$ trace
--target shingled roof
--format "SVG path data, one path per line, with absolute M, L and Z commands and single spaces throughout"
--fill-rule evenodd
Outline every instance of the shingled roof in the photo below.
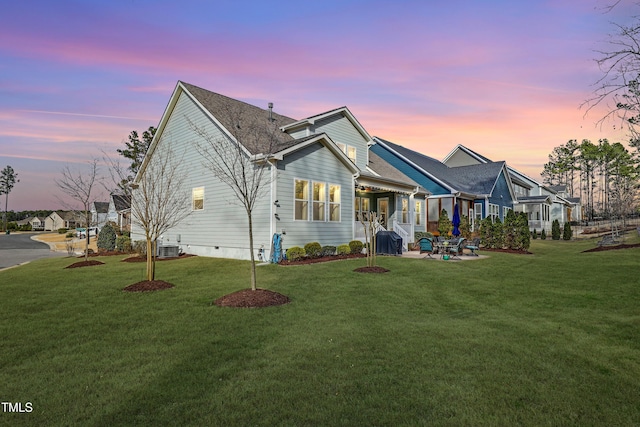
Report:
M 500 173 L 506 165 L 505 161 L 498 162 L 491 162 L 467 166 L 449 167 L 440 161 L 389 141 L 376 137 L 376 139 L 420 168 L 425 171 L 453 191 L 459 191 L 471 194 L 482 195 L 491 194 Z
M 181 81 L 182 86 L 214 117 L 232 134 L 242 133 L 243 137 L 241 143 L 251 154 L 268 154 L 285 149 L 297 144 L 296 140 L 288 134 L 279 130 L 280 127 L 294 122 L 297 120 L 255 106 L 220 94 L 215 93 L 191 84 Z M 244 132 L 238 132 L 244 129 L 252 131 Z M 275 137 L 275 147 L 271 145 Z M 272 121 L 268 120 L 271 116 Z

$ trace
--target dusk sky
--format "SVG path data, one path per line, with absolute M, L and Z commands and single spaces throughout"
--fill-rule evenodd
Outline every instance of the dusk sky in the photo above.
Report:
M 20 178 L 9 197 L 9 210 L 58 209 L 61 195 L 54 182 L 67 164 L 73 170 L 86 170 L 86 162 L 105 151 L 116 156 L 130 132 L 157 125 L 178 79 L 262 107 L 273 101 L 275 112 L 298 119 L 346 105 L 370 133 L 441 160 L 459 143 L 495 160 L 502 160 L 536 179 L 553 148 L 575 138 L 627 143 L 618 123 L 595 126 L 603 110 L 588 113 L 580 105 L 590 96 L 601 73 L 595 62 L 597 49 L 606 48 L 607 35 L 615 31 L 610 22 L 627 23 L 639 8 L 625 0 L 607 14 L 604 9 L 612 0 L 389 1 L 327 0 L 321 2 L 216 0 L 151 1 L 147 0 L 109 1 L 27 0 L 3 3 L 0 19 L 0 169 L 11 164 Z

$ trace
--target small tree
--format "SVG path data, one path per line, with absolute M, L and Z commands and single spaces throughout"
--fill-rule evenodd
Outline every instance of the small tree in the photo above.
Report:
M 11 166 L 7 165 L 0 173 L 0 195 L 4 194 L 5 196 L 4 225 L 4 230 L 7 230 L 7 222 L 8 202 L 8 198 L 9 194 L 14 186 L 19 181 L 17 178 L 18 175 Z
M 117 237 L 115 231 L 113 227 L 110 223 L 106 223 L 100 231 L 97 238 L 97 246 L 98 250 L 109 251 L 115 250 Z
M 547 236 L 546 234 L 546 230 L 544 229 L 542 229 L 541 234 L 541 240 L 546 240 Z
M 555 240 L 560 240 L 560 236 L 561 234 L 560 229 L 560 225 L 558 220 L 556 219 L 554 219 L 552 223 L 552 239 Z
M 452 230 L 452 223 L 448 216 L 447 210 L 442 209 L 440 216 L 438 220 L 438 224 L 437 229 L 441 236 L 447 238 L 449 234 Z
M 504 241 L 505 247 L 511 249 L 518 249 L 520 245 L 519 246 L 520 235 L 520 231 L 518 226 L 516 213 L 512 210 L 508 210 L 503 227 Z
M 493 247 L 499 249 L 503 248 L 505 243 L 504 234 L 504 227 L 502 222 L 499 217 L 496 217 L 493 222 L 491 227 L 493 239 Z
M 461 231 L 461 236 L 465 238 L 466 239 L 470 239 L 471 237 L 471 228 L 468 216 L 462 215 L 461 217 L 461 221 L 459 227 L 460 233 Z
M 571 225 L 569 221 L 567 221 L 564 223 L 563 232 L 563 240 L 571 240 L 572 236 L 572 232 Z
M 516 224 L 518 232 L 517 243 L 517 249 L 522 250 L 528 250 L 530 246 L 531 236 L 529 229 L 527 214 L 521 211 L 517 216 L 516 220 Z
M 365 234 L 365 243 L 367 259 L 367 266 L 372 267 L 376 265 L 376 235 L 379 225 L 377 212 L 369 212 L 360 217 L 360 221 L 364 228 Z
M 99 174 L 98 162 L 96 158 L 88 163 L 88 170 L 85 172 L 73 172 L 67 165 L 62 171 L 62 178 L 55 181 L 57 186 L 61 191 L 72 199 L 71 205 L 63 200 L 63 203 L 73 209 L 73 204 L 80 204 L 84 225 L 86 227 L 85 254 L 85 262 L 88 258 L 90 237 L 89 228 L 92 224 L 93 220 L 91 210 L 92 203 L 96 201 L 97 184 L 101 181 Z
M 147 280 L 151 281 L 155 279 L 155 261 L 157 253 L 156 243 L 159 237 L 167 231 L 174 227 L 191 213 L 190 195 L 185 189 L 183 185 L 186 175 L 183 169 L 183 158 L 176 155 L 164 140 L 159 140 L 151 157 L 147 158 L 133 184 L 132 201 L 131 210 L 133 223 L 141 228 L 145 234 L 147 265 L 146 272 Z

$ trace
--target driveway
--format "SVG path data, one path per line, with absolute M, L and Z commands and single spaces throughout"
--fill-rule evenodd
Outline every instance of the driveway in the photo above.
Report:
M 68 256 L 63 252 L 55 252 L 51 250 L 47 244 L 32 240 L 31 237 L 37 233 L 19 233 L 7 235 L 5 234 L 0 234 L 0 270 L 38 259 L 57 256 Z

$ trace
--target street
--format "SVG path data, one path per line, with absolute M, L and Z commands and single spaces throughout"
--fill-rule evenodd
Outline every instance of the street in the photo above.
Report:
M 37 259 L 55 256 L 66 256 L 66 253 L 51 251 L 48 245 L 44 243 L 32 240 L 30 237 L 37 233 L 20 233 L 11 235 L 0 234 L 0 270 Z

